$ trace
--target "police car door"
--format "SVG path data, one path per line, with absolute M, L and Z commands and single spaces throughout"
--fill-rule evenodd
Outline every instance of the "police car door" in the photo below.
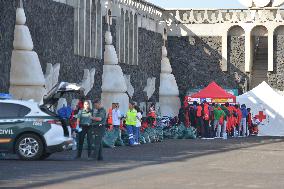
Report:
M 31 110 L 27 107 L 22 105 L 6 102 L 0 102 L 0 151 L 9 151 L 13 149 L 13 142 L 16 136 L 20 131 L 24 129 L 24 124 L 25 124 L 24 120 L 24 116 L 28 114 Z

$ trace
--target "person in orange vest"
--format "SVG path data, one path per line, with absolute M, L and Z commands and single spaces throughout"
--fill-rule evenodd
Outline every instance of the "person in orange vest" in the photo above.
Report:
M 233 113 L 232 116 L 233 114 L 232 119 L 232 128 L 233 136 L 236 137 L 237 135 L 237 116 L 238 118 L 237 110 L 234 105 L 231 105 L 232 111 L 233 109 Z
M 203 118 L 204 126 L 203 131 L 204 129 L 203 137 L 208 138 L 210 137 L 210 133 L 209 120 L 210 116 L 209 118 L 210 113 L 209 110 L 209 106 L 207 102 L 205 100 L 203 107 L 203 115 L 204 113 Z
M 202 110 L 203 110 L 202 106 L 198 103 L 197 104 L 197 109 L 196 113 L 197 121 L 197 126 L 198 136 L 201 136 L 202 135 L 201 131 L 202 132 L 201 130 L 203 126 L 203 119 Z
M 112 130 L 113 129 L 112 114 L 113 108 L 114 110 L 116 108 L 116 104 L 114 103 L 112 103 L 112 107 L 108 109 L 107 121 L 108 129 L 108 130 Z

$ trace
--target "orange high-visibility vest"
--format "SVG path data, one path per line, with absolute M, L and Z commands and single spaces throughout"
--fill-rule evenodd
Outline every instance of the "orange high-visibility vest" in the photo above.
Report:
M 199 106 L 197 106 L 197 117 L 201 117 L 202 115 L 202 108 L 199 104 Z
M 108 115 L 107 122 L 108 125 L 112 125 L 112 109 L 111 107 L 108 111 Z

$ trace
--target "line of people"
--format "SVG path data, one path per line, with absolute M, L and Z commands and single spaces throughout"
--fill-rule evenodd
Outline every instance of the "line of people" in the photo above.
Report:
M 216 104 L 214 103 L 210 104 L 205 101 L 200 104 L 195 102 L 191 105 L 187 104 L 185 107 L 185 126 L 191 126 L 197 129 L 197 136 L 204 138 L 220 138 L 227 139 L 228 136 L 234 137 L 241 136 L 245 137 L 250 135 L 257 134 L 257 127 L 259 123 L 256 117 L 252 117 L 249 107 L 247 109 L 245 104 L 240 106 L 237 104 L 235 105 L 227 103 L 223 104 Z

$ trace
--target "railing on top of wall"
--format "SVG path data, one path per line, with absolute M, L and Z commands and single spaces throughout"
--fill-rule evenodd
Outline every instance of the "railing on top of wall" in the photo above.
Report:
M 114 0 L 114 2 L 116 2 L 132 8 L 134 9 L 141 14 L 146 14 L 153 18 L 161 18 L 163 14 L 164 9 L 153 4 L 145 1 L 143 0 Z
M 283 18 L 284 14 L 284 9 L 268 8 L 264 8 L 262 9 L 199 9 L 181 10 L 183 9 L 175 10 L 165 10 L 164 12 L 165 18 L 168 24 L 174 23 L 193 24 L 206 24 L 227 23 L 244 23 L 255 22 L 264 23 L 269 21 L 280 22 L 284 22 Z

